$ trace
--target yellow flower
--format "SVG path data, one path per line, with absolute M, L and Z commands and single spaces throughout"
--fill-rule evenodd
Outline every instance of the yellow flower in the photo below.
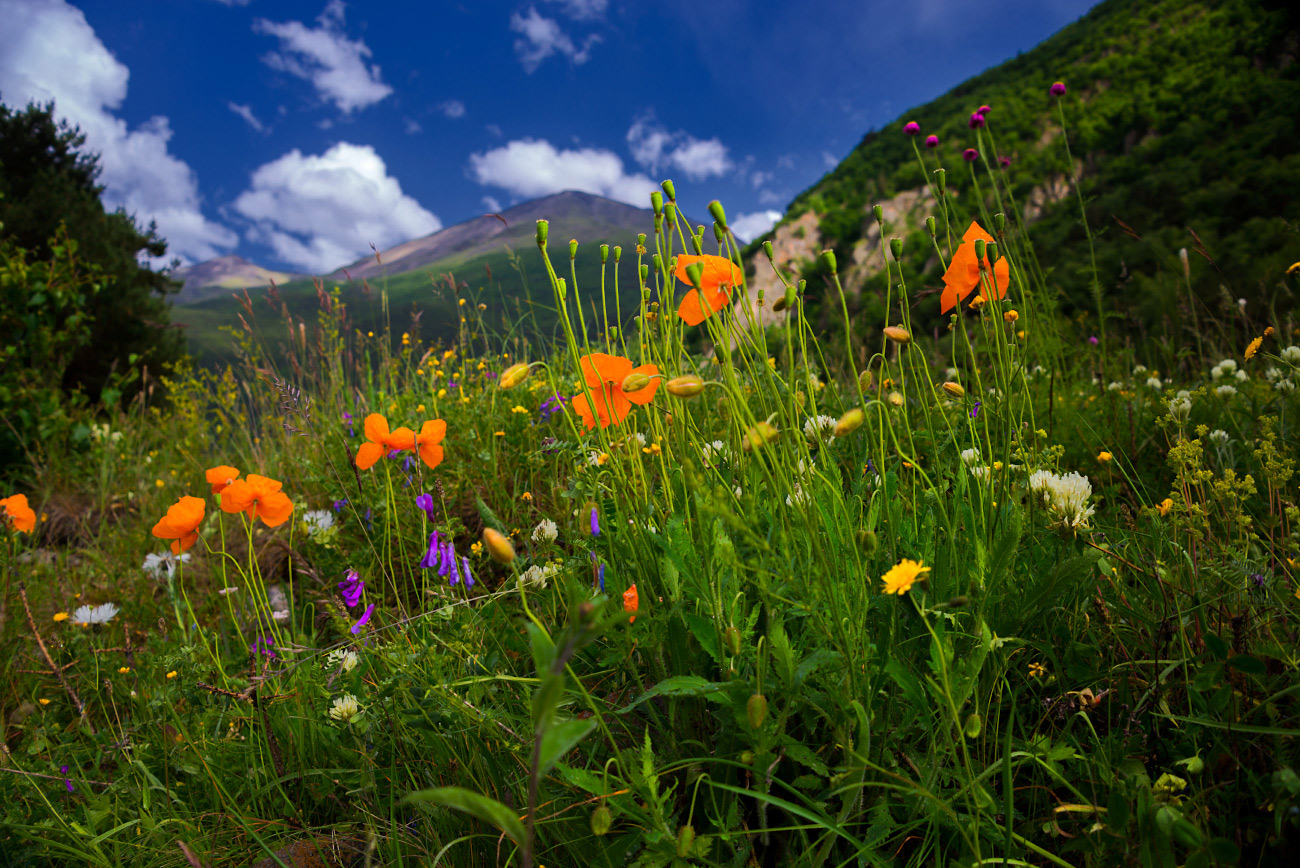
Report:
M 446 396 L 447 392 L 445 388 L 441 388 L 437 393 L 437 397 L 442 398 Z
M 610 456 L 605 452 L 601 452 L 597 457 L 597 465 L 601 466 L 605 465 L 608 461 Z
M 424 375 L 424 370 L 421 368 L 417 368 L 417 376 L 421 376 Z
M 483 549 L 483 544 L 480 542 L 473 542 L 470 547 L 472 553 L 476 556 L 480 555 Z
M 462 298 L 458 300 L 458 304 L 459 306 L 463 306 L 466 304 L 466 300 Z
M 1276 332 L 1273 326 L 1267 326 L 1263 333 L 1263 337 L 1269 337 L 1271 336 Z
M 1046 668 L 1040 663 L 1031 663 L 1028 668 L 1028 673 L 1030 677 L 1037 678 L 1042 678 L 1046 673 Z
M 1262 337 L 1257 337 L 1250 342 L 1245 351 L 1244 356 L 1245 360 L 1250 360 L 1258 351 L 1262 345 L 1263 340 Z
M 53 615 L 53 620 L 56 622 L 61 622 L 69 618 L 69 614 L 66 612 L 59 612 Z
M 645 454 L 660 455 L 662 451 L 660 446 L 658 443 L 654 443 L 646 447 L 643 447 L 642 450 Z
M 1019 318 L 1019 313 L 1013 309 L 1012 310 L 1008 310 L 1003 313 L 1003 318 L 1006 323 L 1015 323 Z
M 882 578 L 884 584 L 883 592 L 887 594 L 902 594 L 908 591 L 921 577 L 925 573 L 930 571 L 930 567 L 925 567 L 919 562 L 908 559 L 904 559 L 886 573 Z
M 522 500 L 531 502 L 533 499 L 531 492 L 525 491 L 521 496 Z
M 527 414 L 529 411 L 524 407 L 520 405 L 515 405 L 511 410 L 512 413 L 517 414 Z
M 1161 516 L 1166 516 L 1174 505 L 1172 498 L 1167 498 L 1155 507 Z
M 166 676 L 167 679 L 172 679 L 178 676 L 178 672 L 174 670 L 167 673 Z
M 119 674 L 126 674 L 130 672 L 130 667 L 123 666 L 118 669 Z
M 1099 452 L 1097 456 L 1097 460 L 1104 463 L 1113 460 L 1113 455 L 1109 452 L 1104 450 Z
M 978 310 L 988 301 L 983 295 L 977 294 L 970 303 L 969 307 L 974 310 Z
M 367 336 L 372 338 L 374 337 L 374 333 L 373 331 L 369 331 L 367 334 Z
M 1001 471 L 1004 467 L 1003 463 L 999 461 L 995 461 L 992 466 L 994 471 Z
M 155 487 L 161 488 L 165 486 L 164 481 L 160 478 L 155 480 Z
M 1291 265 L 1287 270 L 1286 274 L 1291 275 L 1300 272 L 1300 262 L 1296 262 Z
M 500 437 L 504 437 L 506 432 L 502 431 L 496 431 L 495 433 L 494 431 L 494 436 Z
M 43 706 L 46 706 L 50 704 L 51 700 L 45 698 L 41 698 L 37 701 Z
M 424 404 L 419 404 L 416 409 L 416 413 L 425 413 L 426 409 Z

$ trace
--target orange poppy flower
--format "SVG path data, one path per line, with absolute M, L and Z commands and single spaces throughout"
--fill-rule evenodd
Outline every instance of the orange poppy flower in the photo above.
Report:
M 25 494 L 16 494 L 0 500 L 0 507 L 7 522 L 11 524 L 14 530 L 31 534 L 34 529 L 36 521 L 36 515 L 29 505 Z
M 234 480 L 221 494 L 221 509 L 227 513 L 246 512 L 251 519 L 261 518 L 266 525 L 274 528 L 285 522 L 293 512 L 294 506 L 287 496 L 281 492 L 281 482 L 255 474 L 249 474 L 246 480 Z
M 694 326 L 721 310 L 730 303 L 729 289 L 740 286 L 743 281 L 743 271 L 727 258 L 714 255 L 698 255 L 678 254 L 674 277 L 692 287 L 682 300 L 677 311 L 679 317 L 689 325 Z M 694 287 L 686 270 L 688 266 L 701 262 L 703 269 L 699 287 Z
M 639 608 L 639 597 L 636 585 L 634 584 L 623 593 L 623 607 L 625 612 L 632 613 L 629 623 L 634 623 L 635 619 L 635 614 Z
M 229 484 L 237 479 L 240 473 L 238 469 L 231 466 L 222 465 L 211 468 L 206 471 L 206 480 L 211 486 L 212 495 L 220 494 Z
M 173 540 L 171 547 L 172 552 L 178 555 L 191 548 L 198 539 L 197 528 L 204 518 L 206 503 L 201 497 L 184 496 L 169 508 L 165 516 L 156 523 L 151 532 L 156 538 Z
M 993 237 L 983 230 L 976 222 L 972 222 L 943 277 L 945 288 L 941 296 L 941 313 L 947 313 L 975 289 L 981 286 L 981 269 L 975 253 L 975 241 L 982 238 L 986 243 L 994 241 Z M 1000 257 L 993 266 L 991 280 L 992 285 L 986 294 L 991 298 L 1001 299 L 1005 296 L 1010 283 L 1009 266 L 1006 257 Z M 988 263 L 986 254 L 984 267 L 987 274 Z
M 632 404 L 645 405 L 652 401 L 659 383 L 657 366 L 650 364 L 637 367 L 627 358 L 600 353 L 594 353 L 580 358 L 580 368 L 595 404 L 594 413 L 586 392 L 572 398 L 572 406 L 583 420 L 587 430 L 593 429 L 598 421 L 602 428 L 621 422 L 628 414 Z M 624 392 L 621 385 L 632 372 L 650 376 L 649 384 L 633 392 Z
M 357 453 L 356 462 L 357 467 L 362 470 L 368 469 L 391 450 L 413 449 L 415 445 L 415 434 L 410 428 L 400 427 L 390 432 L 388 420 L 381 414 L 373 413 L 367 416 L 364 425 L 364 433 L 369 442 L 362 444 Z
M 424 422 L 420 431 L 414 438 L 415 447 L 420 457 L 430 469 L 436 468 L 444 458 L 444 451 L 441 443 L 446 433 L 446 423 L 442 418 Z

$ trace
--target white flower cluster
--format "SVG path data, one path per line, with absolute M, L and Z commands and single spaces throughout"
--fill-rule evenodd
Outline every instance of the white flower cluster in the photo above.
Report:
M 1237 362 L 1232 358 L 1222 360 L 1211 369 L 1211 378 L 1216 381 L 1228 377 L 1232 377 L 1240 381 L 1245 381 L 1249 379 L 1249 375 L 1243 370 L 1239 369 Z
M 791 494 L 787 496 L 785 501 L 787 506 L 792 507 L 796 505 L 805 505 L 810 502 L 810 496 L 803 488 L 801 484 L 796 483 Z
M 553 542 L 556 540 L 558 533 L 558 528 L 555 522 L 550 519 L 543 519 L 532 531 L 531 538 L 534 543 L 543 544 Z
M 360 718 L 365 712 L 354 695 L 350 694 L 346 695 L 336 698 L 328 712 L 328 716 L 347 725 Z
M 189 562 L 191 558 L 190 554 L 186 553 L 177 556 L 168 551 L 164 553 L 151 553 L 146 556 L 141 569 L 152 577 L 160 579 L 166 577 L 171 577 L 179 563 Z
M 1076 530 L 1085 526 L 1096 509 L 1087 503 L 1092 494 L 1092 488 L 1088 478 L 1074 472 L 1062 476 L 1047 470 L 1038 470 L 1029 477 L 1029 488 L 1040 495 L 1043 503 L 1055 516 L 1057 525 Z
M 710 465 L 716 465 L 729 460 L 730 454 L 727 446 L 722 440 L 716 440 L 705 444 L 702 451 L 703 460 Z
M 980 459 L 980 454 L 978 448 L 970 448 L 963 450 L 960 454 L 960 459 L 966 466 L 971 467 Z
M 90 431 L 92 438 L 95 442 L 117 442 L 123 435 L 121 431 L 112 431 L 107 423 L 92 423 L 90 427 Z
M 358 665 L 359 658 L 355 650 L 337 649 L 330 652 L 326 657 L 327 668 L 333 669 L 337 668 L 344 674 L 348 673 Z
M 1293 365 L 1300 365 L 1300 346 L 1292 345 L 1283 349 L 1279 354 L 1282 360 Z
M 333 528 L 335 524 L 335 517 L 329 510 L 313 510 L 305 513 L 302 518 L 308 537 L 318 537 Z
M 1237 394 L 1237 389 L 1231 385 L 1226 384 L 1215 388 L 1215 393 L 1221 398 L 1227 399 Z
M 1230 436 L 1225 430 L 1219 429 L 1215 429 L 1209 433 L 1208 438 L 1216 447 L 1221 448 L 1226 447 L 1230 440 Z
M 838 419 L 822 414 L 807 418 L 804 424 L 803 429 L 806 439 L 811 443 L 821 442 L 828 445 L 835 439 L 834 432 Z
M 1168 406 L 1171 417 L 1179 423 L 1185 423 L 1189 418 L 1192 407 L 1192 403 L 1187 393 L 1183 391 L 1170 401 Z
M 552 562 L 542 565 L 532 565 L 520 575 L 519 582 L 521 586 L 534 589 L 546 589 L 549 581 L 559 574 L 560 566 Z

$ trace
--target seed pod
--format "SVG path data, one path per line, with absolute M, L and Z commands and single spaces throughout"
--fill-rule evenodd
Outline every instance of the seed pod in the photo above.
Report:
M 936 222 L 934 216 L 927 216 L 925 223 L 926 228 L 929 234 L 933 239 L 936 235 Z
M 902 240 L 898 238 L 891 238 L 889 242 L 890 251 L 896 262 L 901 259 L 903 244 Z
M 724 633 L 724 641 L 729 654 L 734 657 L 740 655 L 741 645 L 741 636 L 739 630 L 734 626 L 728 626 Z
M 569 257 L 571 260 L 575 259 L 578 247 L 578 243 L 576 239 L 572 239 L 569 243 Z
M 878 225 L 883 226 L 883 208 L 880 204 L 873 205 L 873 215 Z
M 661 186 L 670 201 L 674 202 L 676 201 L 674 181 L 667 179 L 661 182 Z
M 519 362 L 513 365 L 503 372 L 498 381 L 499 388 L 504 389 L 511 389 L 518 385 L 529 376 L 530 370 L 528 363 Z
M 764 253 L 769 260 L 773 260 L 773 249 L 771 241 L 764 241 L 762 247 Z
M 562 302 L 565 299 L 567 294 L 567 281 L 563 278 L 557 278 L 557 292 Z
M 761 421 L 746 430 L 743 436 L 743 450 L 747 452 L 754 451 L 775 441 L 779 436 L 779 430 L 766 421 Z
M 884 335 L 890 340 L 896 343 L 904 345 L 909 344 L 912 338 L 910 334 L 905 328 L 894 326 L 890 326 L 883 329 Z
M 634 371 L 627 376 L 622 382 L 620 388 L 625 393 L 630 393 L 639 391 L 647 387 L 650 383 L 652 378 L 648 375 L 644 373 Z M 647 314 L 648 319 L 652 314 Z
M 493 528 L 488 527 L 484 529 L 482 536 L 483 542 L 489 554 L 493 559 L 502 564 L 509 564 L 515 559 L 516 553 L 508 538 Z
M 976 238 L 974 244 L 974 248 L 977 260 L 981 268 L 987 267 L 986 252 L 987 242 L 983 239 Z
M 844 437 L 861 427 L 864 422 L 864 413 L 862 409 L 855 407 L 843 414 L 837 422 L 834 431 L 834 436 L 838 438 Z
M 693 847 L 695 839 L 695 831 L 692 825 L 687 824 L 681 827 L 678 832 L 676 843 L 676 853 L 679 858 L 686 858 L 692 854 Z
M 1000 237 L 1003 232 L 1005 227 L 1005 214 L 1001 212 L 993 214 L 993 224 L 996 232 Z
M 949 381 L 942 384 L 943 391 L 952 397 L 957 398 L 961 398 L 965 396 L 965 388 L 956 382 Z
M 652 261 L 655 273 L 662 273 L 664 270 L 662 256 L 656 252 L 652 257 Z
M 754 693 L 749 697 L 746 707 L 746 713 L 748 722 L 752 729 L 760 729 L 766 717 L 767 709 L 767 701 L 764 695 L 760 693 Z
M 614 262 L 617 264 L 621 261 L 621 253 L 622 247 L 617 245 L 613 247 L 614 258 Z
M 549 227 L 548 220 L 537 220 L 536 227 L 536 240 L 538 247 L 544 250 L 547 244 L 549 232 Z
M 999 257 L 999 252 L 998 243 L 995 241 L 989 241 L 986 246 L 986 251 L 989 263 L 995 263 Z
M 835 254 L 833 250 L 823 250 L 821 254 L 821 259 L 823 264 L 832 275 L 837 274 L 837 264 Z
M 602 244 L 599 246 L 601 261 L 602 265 L 607 263 L 609 252 L 609 244 Z
M 591 816 L 590 824 L 592 833 L 597 836 L 604 836 L 609 830 L 612 824 L 612 813 L 608 807 L 601 805 L 594 810 Z
M 663 212 L 663 195 L 658 191 L 652 191 L 650 195 L 652 209 L 656 215 L 661 215 Z
M 679 398 L 692 398 L 702 393 L 706 385 L 698 376 L 689 374 L 672 378 L 665 383 L 665 387 L 670 394 Z M 627 391 L 626 386 L 623 391 Z
M 689 265 L 685 268 L 689 284 L 693 287 L 700 287 L 702 284 L 703 270 L 703 263 L 696 262 Z
M 639 247 L 643 247 L 645 243 L 647 237 L 645 233 L 638 233 L 637 242 Z
M 727 222 L 725 212 L 719 200 L 713 200 L 708 205 L 708 210 L 715 221 L 723 227 L 727 227 Z
M 936 179 L 936 185 L 941 196 L 946 192 L 946 169 L 940 168 L 934 171 Z

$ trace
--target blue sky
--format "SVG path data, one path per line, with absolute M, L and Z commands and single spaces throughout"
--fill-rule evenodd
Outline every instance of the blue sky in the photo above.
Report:
M 566 189 L 579 189 L 644 206 L 658 181 L 670 176 L 688 213 L 703 214 L 708 200 L 721 198 L 739 235 L 762 233 L 797 193 L 814 183 L 868 132 L 989 67 L 1033 46 L 1089 9 L 1092 0 L 938 0 L 778 3 L 767 0 L 557 0 L 348 3 L 330 0 L 0 0 L 0 99 L 12 106 L 54 98 L 60 113 L 81 126 L 102 157 L 106 201 L 157 223 L 175 255 L 191 263 L 233 251 L 271 268 L 324 273 L 362 255 L 511 204 Z

